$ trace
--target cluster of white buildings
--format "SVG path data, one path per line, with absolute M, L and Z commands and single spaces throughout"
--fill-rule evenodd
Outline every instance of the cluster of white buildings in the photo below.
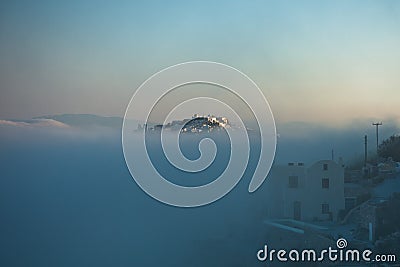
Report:
M 216 117 L 212 115 L 207 115 L 209 116 L 203 116 L 203 118 L 207 118 L 207 120 L 213 124 L 216 124 L 221 127 L 225 127 L 229 126 L 229 123 L 227 118 L 225 117 Z M 196 113 L 194 116 L 198 116 Z
M 222 128 L 229 127 L 229 123 L 227 118 L 223 117 L 216 117 L 211 115 L 205 116 L 200 116 L 196 114 L 192 117 L 192 119 L 185 123 L 181 123 L 184 124 L 184 125 L 181 130 L 183 132 L 199 133 L 202 132 L 211 132 L 217 130 L 217 131 L 221 129 Z

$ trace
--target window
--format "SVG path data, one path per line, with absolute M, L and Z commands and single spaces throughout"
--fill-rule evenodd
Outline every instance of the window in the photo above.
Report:
M 324 164 L 323 165 L 323 170 L 326 171 L 328 170 L 328 164 L 326 163 Z
M 298 176 L 289 176 L 289 188 L 298 188 Z
M 329 188 L 329 179 L 327 178 L 323 178 L 322 181 L 322 188 Z
M 330 213 L 329 210 L 329 204 L 325 203 L 323 203 L 321 207 L 322 207 L 322 214 L 329 214 Z

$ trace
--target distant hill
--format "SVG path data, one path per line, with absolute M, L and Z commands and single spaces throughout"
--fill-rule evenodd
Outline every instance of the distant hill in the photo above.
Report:
M 89 128 L 98 126 L 102 127 L 117 128 L 121 128 L 122 126 L 123 118 L 119 117 L 106 117 L 90 114 L 64 114 L 60 115 L 49 115 L 32 118 L 35 119 L 50 119 L 61 122 L 68 125 L 77 127 L 82 128 Z

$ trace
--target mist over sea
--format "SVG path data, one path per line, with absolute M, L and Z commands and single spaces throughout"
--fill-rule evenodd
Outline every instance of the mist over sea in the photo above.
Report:
M 252 262 L 256 260 L 254 252 L 263 243 L 256 228 L 262 228 L 263 203 L 257 201 L 265 192 L 266 186 L 256 193 L 249 196 L 247 189 L 251 176 L 247 174 L 227 196 L 213 204 L 198 208 L 176 208 L 161 203 L 146 195 L 134 182 L 125 164 L 122 152 L 120 132 L 111 130 L 106 133 L 87 132 L 83 134 L 74 132 L 68 134 L 59 130 L 48 132 L 44 131 L 3 128 L 2 133 L 0 156 L 1 164 L 0 195 L 1 227 L 0 256 L 5 266 L 194 266 L 229 264 L 236 262 Z M 216 159 L 226 163 L 226 155 Z M 178 177 L 174 178 L 185 182 L 185 177 Z M 217 166 L 216 174 L 222 170 Z
M 110 128 L 70 129 L 7 127 L 2 126 L 0 130 L 0 237 L 0 256 L 3 266 L 222 266 L 250 266 L 258 264 L 255 254 L 265 243 L 269 234 L 262 222 L 266 218 L 267 205 L 274 205 L 274 191 L 267 180 L 255 193 L 249 194 L 247 189 L 258 159 L 257 141 L 252 143 L 249 164 L 244 176 L 233 190 L 221 199 L 209 205 L 197 208 L 177 208 L 160 203 L 143 192 L 133 180 L 127 168 L 123 157 L 120 130 Z M 299 130 L 297 137 L 283 134 L 278 139 L 276 165 L 295 159 L 309 163 L 314 159 L 329 158 L 332 144 L 326 136 L 302 137 Z M 169 171 L 171 181 L 191 186 L 209 182 L 220 174 L 229 158 L 229 145 L 224 138 L 219 138 L 217 159 L 212 169 L 189 181 L 184 173 Z M 356 149 L 340 149 L 358 138 L 358 134 L 341 133 L 337 131 L 328 133 L 342 154 L 355 154 Z M 194 160 L 198 155 L 196 136 L 181 143 L 185 155 Z M 150 147 L 151 153 L 164 169 L 168 170 L 158 148 Z

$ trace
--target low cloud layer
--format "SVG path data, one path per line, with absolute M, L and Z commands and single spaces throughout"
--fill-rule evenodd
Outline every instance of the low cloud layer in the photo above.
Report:
M 373 119 L 361 119 L 340 127 L 328 127 L 324 125 L 301 122 L 277 123 L 278 140 L 275 164 L 287 164 L 287 162 L 299 162 L 310 163 L 322 159 L 330 159 L 333 155 L 336 160 L 341 157 L 348 163 L 356 159 L 362 158 L 364 154 L 364 135 L 368 135 L 368 155 L 373 156 L 376 152 L 376 129 L 372 125 Z M 95 140 L 99 138 L 105 141 L 119 142 L 121 136 L 122 118 L 116 117 L 104 117 L 87 114 L 63 114 L 36 118 L 29 120 L 0 120 L 0 137 L 8 143 L 29 142 L 40 140 L 46 141 L 50 138 L 57 138 L 60 142 L 73 138 L 85 140 Z M 395 118 L 387 118 L 382 120 L 384 125 L 379 128 L 379 142 L 395 134 L 400 133 L 400 122 Z
M 22 121 L 4 120 L 0 120 L 0 126 L 22 127 L 27 127 L 31 128 L 40 127 L 46 127 L 65 128 L 69 128 L 70 126 L 64 123 L 51 119 L 31 119 L 33 120 L 26 121 Z

